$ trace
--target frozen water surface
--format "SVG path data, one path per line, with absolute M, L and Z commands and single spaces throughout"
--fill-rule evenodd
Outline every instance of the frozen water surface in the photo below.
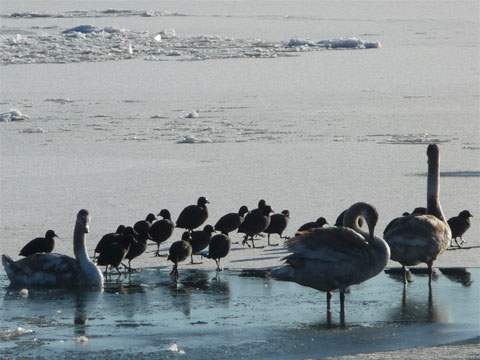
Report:
M 146 358 L 154 354 L 160 358 L 169 358 L 184 353 L 191 359 L 259 358 L 274 359 L 322 358 L 327 356 L 445 344 L 476 337 L 480 330 L 478 300 L 480 293 L 480 272 L 478 268 L 468 269 L 460 275 L 438 272 L 429 295 L 426 276 L 417 275 L 404 294 L 402 282 L 391 275 L 382 274 L 361 285 L 352 287 L 346 301 L 346 325 L 342 325 L 339 320 L 338 294 L 334 294 L 332 321 L 328 323 L 326 315 L 325 294 L 295 284 L 279 282 L 247 273 L 224 271 L 217 276 L 213 272 L 181 270 L 181 285 L 174 286 L 167 270 L 149 268 L 117 283 L 115 275 L 106 285 L 104 292 L 67 292 L 60 290 L 40 290 L 30 289 L 28 297 L 19 296 L 18 289 L 6 288 L 7 280 L 3 274 L 0 279 L 0 313 L 0 351 L 6 356 L 35 356 L 49 358 L 60 356 L 79 358 L 129 357 Z

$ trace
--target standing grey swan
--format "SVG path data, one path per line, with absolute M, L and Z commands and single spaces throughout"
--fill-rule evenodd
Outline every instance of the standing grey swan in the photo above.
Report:
M 378 213 L 372 205 L 362 202 L 352 204 L 345 214 L 342 227 L 315 228 L 304 232 L 286 241 L 286 247 L 292 253 L 285 257 L 286 264 L 273 270 L 271 274 L 274 279 L 285 281 L 292 281 L 327 293 L 327 312 L 331 313 L 331 292 L 337 288 L 340 292 L 341 314 L 344 318 L 344 307 L 345 291 L 350 285 L 362 283 L 380 273 L 386 266 L 390 256 L 390 251 L 386 242 L 382 239 L 374 236 L 374 229 L 378 219 Z M 362 230 L 358 224 L 362 217 L 368 225 L 368 233 Z
M 402 265 L 404 276 L 404 286 L 407 283 L 405 266 L 413 266 L 422 263 L 426 263 L 429 271 L 429 286 L 431 285 L 432 277 L 432 269 L 433 263 L 441 253 L 448 248 L 451 237 L 451 230 L 444 216 L 441 206 L 439 197 L 440 187 L 440 158 L 439 149 L 436 144 L 430 144 L 427 149 L 428 165 L 427 188 L 427 214 L 423 215 L 412 214 L 395 219 L 388 229 L 384 234 L 384 237 L 391 249 L 391 259 L 398 262 Z
M 18 261 L 14 261 L 6 255 L 1 256 L 3 265 L 12 285 L 19 286 L 72 287 L 89 287 L 102 288 L 103 284 L 103 276 L 100 270 L 90 259 L 87 252 L 85 241 L 85 235 L 89 230 L 89 212 L 83 209 L 78 212 L 75 225 L 73 237 L 74 252 L 75 258 L 59 254 L 34 254 Z

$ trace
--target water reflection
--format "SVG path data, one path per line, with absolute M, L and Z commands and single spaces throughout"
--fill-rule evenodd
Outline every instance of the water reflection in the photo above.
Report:
M 404 287 L 402 293 L 400 306 L 393 308 L 389 313 L 386 320 L 387 322 L 398 323 L 398 322 L 405 323 L 449 323 L 449 318 L 448 313 L 445 307 L 435 303 L 432 287 L 428 288 L 428 294 L 425 300 L 419 300 L 419 294 L 410 295 L 408 287 Z
M 73 298 L 73 302 L 75 310 L 74 313 L 74 337 L 87 336 L 87 319 L 89 315 L 95 308 L 101 292 L 95 291 L 79 291 L 72 294 Z

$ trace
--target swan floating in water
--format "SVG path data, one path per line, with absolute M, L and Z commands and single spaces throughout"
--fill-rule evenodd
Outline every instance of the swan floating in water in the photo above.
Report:
M 103 284 L 103 276 L 100 270 L 89 258 L 85 242 L 85 235 L 89 230 L 89 212 L 83 209 L 78 212 L 75 225 L 73 237 L 74 252 L 75 258 L 59 254 L 34 254 L 18 261 L 13 261 L 8 255 L 2 255 L 2 262 L 6 273 L 12 285 L 17 286 L 62 287 L 87 287 L 102 288 Z
M 274 269 L 271 273 L 272 277 L 278 280 L 295 282 L 301 285 L 310 287 L 327 293 L 327 311 L 331 314 L 331 292 L 337 288 L 340 292 L 341 312 L 342 320 L 344 316 L 344 307 L 345 291 L 349 286 L 361 283 L 375 276 L 383 270 L 387 264 L 390 256 L 390 248 L 384 240 L 374 235 L 374 229 L 378 219 L 378 213 L 372 205 L 362 202 L 354 204 L 346 211 L 342 227 L 315 228 L 304 232 L 286 241 L 286 247 L 292 253 L 285 257 L 286 265 Z M 368 225 L 368 233 L 362 230 L 358 224 L 362 217 Z
M 391 258 L 402 265 L 404 274 L 406 274 L 405 266 L 413 266 L 422 263 L 426 263 L 429 271 L 429 286 L 431 285 L 432 277 L 432 267 L 435 259 L 448 248 L 451 238 L 451 231 L 442 210 L 439 197 L 440 187 L 440 157 L 438 145 L 432 144 L 427 147 L 428 166 L 427 187 L 427 214 L 423 215 L 414 214 L 400 217 L 395 219 L 391 222 L 389 227 L 384 233 L 384 237 L 391 249 Z M 404 286 L 407 282 L 406 276 L 404 276 Z

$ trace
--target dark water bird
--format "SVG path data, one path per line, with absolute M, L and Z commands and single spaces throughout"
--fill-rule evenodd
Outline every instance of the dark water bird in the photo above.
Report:
M 429 285 L 431 287 L 433 263 L 437 258 L 441 254 L 447 249 L 451 238 L 451 230 L 445 218 L 441 207 L 439 194 L 440 190 L 440 155 L 438 146 L 434 144 L 428 146 L 427 150 L 428 164 L 427 187 L 427 215 L 410 215 L 397 218 L 387 231 L 384 233 L 384 237 L 391 249 L 391 259 L 400 263 L 405 272 L 405 266 L 413 266 L 422 263 L 426 263 L 428 267 L 429 277 Z M 404 283 L 406 286 L 407 282 L 405 277 Z
M 159 251 L 160 244 L 165 241 L 169 239 L 172 234 L 174 230 L 175 226 L 172 220 L 171 221 L 171 216 L 170 212 L 166 209 L 162 209 L 158 215 L 162 217 L 162 219 L 155 221 L 150 228 L 149 232 L 152 240 L 157 244 L 157 250 L 154 256 L 160 256 Z
M 256 214 L 257 213 L 262 213 L 262 209 L 267 205 L 266 201 L 264 199 L 260 199 L 258 203 L 257 208 L 252 210 L 250 213 Z
M 48 230 L 46 233 L 44 238 L 40 237 L 34 239 L 27 243 L 20 251 L 19 256 L 29 256 L 36 253 L 51 253 L 54 248 L 55 242 L 54 238 L 59 236 L 52 230 Z
M 264 231 L 268 236 L 268 246 L 276 246 L 279 244 L 270 244 L 270 234 L 278 234 L 282 239 L 282 233 L 286 228 L 288 224 L 290 217 L 289 210 L 284 210 L 280 213 L 270 215 L 270 223 L 268 227 Z
M 141 221 L 137 221 L 134 225 L 133 228 L 137 234 L 136 237 L 137 241 L 140 237 L 142 240 L 151 240 L 150 231 L 151 225 L 152 225 L 149 221 L 145 220 L 139 220 Z
M 115 268 L 118 273 L 120 273 L 118 267 L 122 262 L 129 251 L 131 246 L 135 241 L 133 234 L 122 234 L 114 241 L 107 243 L 99 254 L 97 261 L 97 265 L 105 266 L 105 273 L 107 275 L 108 267 Z
M 176 222 L 176 227 L 185 229 L 191 232 L 196 228 L 200 226 L 207 220 L 208 216 L 208 210 L 206 204 L 210 202 L 203 196 L 198 198 L 196 205 L 190 205 L 183 209 L 178 218 Z
M 191 264 L 194 264 L 193 257 L 194 254 L 197 254 L 206 248 L 209 244 L 211 238 L 214 231 L 213 227 L 210 225 L 206 225 L 203 230 L 199 230 L 191 232 L 190 237 L 190 243 L 192 247 Z
M 310 231 L 306 231 L 286 241 L 286 247 L 291 254 L 284 258 L 286 264 L 271 271 L 272 277 L 279 280 L 296 282 L 301 285 L 310 287 L 327 293 L 327 311 L 331 313 L 331 291 L 338 289 L 340 293 L 342 323 L 344 319 L 344 302 L 346 289 L 351 285 L 361 283 L 373 277 L 382 271 L 388 263 L 390 252 L 387 243 L 374 235 L 375 226 L 378 220 L 378 213 L 372 205 L 363 202 L 359 202 L 352 205 L 344 215 L 344 222 L 342 227 L 315 228 Z M 368 226 L 368 232 L 363 231 L 358 225 L 358 217 L 362 217 Z
M 157 220 L 157 218 L 154 213 L 150 213 L 146 216 L 145 221 L 146 221 L 150 223 L 151 224 Z
M 94 250 L 94 259 L 96 258 L 96 254 L 102 252 L 103 248 L 108 244 L 115 241 L 119 236 L 123 234 L 126 228 L 124 225 L 119 225 L 114 233 L 109 233 L 104 235 L 99 241 L 96 246 Z
M 325 225 L 328 225 L 328 223 L 324 217 L 319 217 L 316 221 L 312 222 L 309 222 L 304 224 L 298 228 L 297 232 L 309 230 L 316 228 L 321 228 Z M 343 222 L 343 217 L 342 220 Z
M 211 239 L 209 245 L 209 251 L 208 258 L 214 259 L 216 263 L 217 267 L 216 271 L 221 271 L 220 263 L 220 259 L 226 257 L 230 251 L 231 243 L 230 239 L 227 235 L 223 234 L 215 234 Z
M 190 243 L 191 238 L 190 237 L 190 233 L 187 231 L 182 234 L 182 239 L 173 243 L 170 247 L 168 256 L 167 260 L 173 261 L 174 265 L 170 274 L 175 276 L 175 281 L 178 282 L 179 275 L 178 270 L 178 263 L 183 261 L 192 255 L 192 247 Z
M 286 264 L 273 270 L 271 274 L 277 280 L 292 281 L 327 293 L 327 311 L 331 311 L 331 291 L 338 289 L 340 293 L 341 314 L 344 314 L 345 298 L 345 291 L 350 285 L 359 284 L 373 277 L 382 271 L 387 264 L 390 257 L 390 249 L 384 240 L 375 236 L 374 232 L 378 219 L 378 212 L 372 205 L 362 202 L 351 205 L 345 214 L 342 227 L 317 228 L 302 233 L 286 241 L 286 248 L 292 253 L 284 258 Z M 368 233 L 362 230 L 358 225 L 361 216 L 368 225 Z
M 471 227 L 470 218 L 474 216 L 467 210 L 464 210 L 459 213 L 459 215 L 451 218 L 448 221 L 452 234 L 452 238 L 455 242 L 458 247 L 461 247 L 462 244 L 466 242 L 463 238 L 463 234 Z M 460 238 L 461 243 L 458 243 L 457 238 Z
M 131 245 L 125 257 L 128 261 L 128 266 L 126 266 L 129 272 L 133 270 L 131 266 L 131 261 L 136 258 L 143 254 L 146 250 L 147 246 L 147 239 L 150 239 L 149 231 L 150 227 L 149 225 L 145 225 L 146 221 L 136 222 L 135 226 L 136 225 L 142 222 L 142 225 L 136 228 L 142 232 L 137 232 L 133 227 L 133 233 L 135 240 Z
M 90 219 L 88 210 L 81 209 L 77 214 L 73 237 L 74 258 L 64 255 L 51 253 L 47 254 L 34 254 L 14 262 L 8 255 L 2 255 L 2 262 L 6 273 L 9 278 L 12 285 L 19 286 L 62 287 L 74 287 L 85 288 L 89 287 L 102 288 L 103 284 L 103 276 L 101 271 L 89 258 L 85 242 L 85 234 L 89 232 L 89 221 Z
M 247 214 L 243 223 L 238 227 L 238 232 L 245 234 L 243 244 L 246 244 L 250 247 L 248 243 L 248 237 L 252 241 L 252 245 L 255 249 L 254 236 L 262 232 L 269 226 L 270 222 L 270 213 L 273 211 L 269 205 L 265 205 L 265 206 L 257 211 L 253 211 Z
M 219 219 L 215 225 L 214 229 L 221 232 L 226 235 L 233 231 L 237 229 L 244 220 L 245 214 L 247 214 L 248 210 L 247 206 L 241 206 L 238 213 L 229 213 L 223 216 Z

